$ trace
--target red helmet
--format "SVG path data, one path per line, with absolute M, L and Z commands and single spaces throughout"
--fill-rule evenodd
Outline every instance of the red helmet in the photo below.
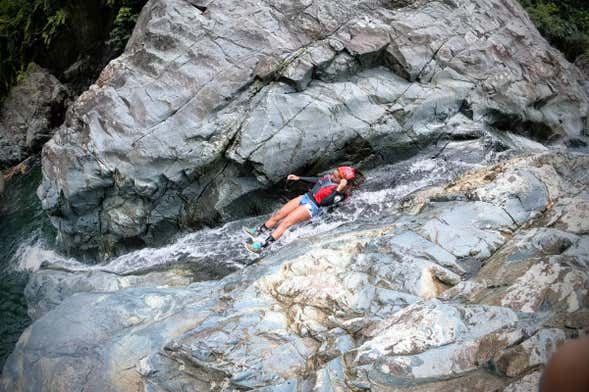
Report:
M 337 168 L 338 172 L 340 176 L 341 177 L 347 180 L 351 180 L 355 178 L 355 169 L 352 167 L 346 166 L 342 166 Z

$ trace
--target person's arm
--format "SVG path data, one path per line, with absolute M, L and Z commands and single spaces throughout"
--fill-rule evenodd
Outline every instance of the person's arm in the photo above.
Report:
M 347 180 L 341 179 L 339 184 L 333 192 L 322 200 L 318 205 L 322 207 L 331 206 L 342 202 L 346 199 L 347 195 L 344 191 L 347 184 Z
M 308 182 L 314 183 L 320 180 L 322 178 L 320 177 L 303 177 L 292 174 L 290 174 L 289 176 L 288 174 L 287 180 L 296 181 L 300 180 Z
M 320 180 L 322 178 L 320 177 L 299 177 L 300 180 L 308 182 L 314 183 Z

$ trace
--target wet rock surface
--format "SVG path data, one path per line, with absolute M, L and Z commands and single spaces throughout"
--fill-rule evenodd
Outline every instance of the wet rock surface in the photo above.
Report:
M 528 390 L 536 388 L 544 365 L 562 341 L 586 334 L 589 317 L 589 156 L 586 151 L 589 103 L 585 75 L 544 42 L 519 5 L 511 0 L 280 2 L 151 0 L 144 8 L 125 53 L 106 67 L 97 82 L 74 102 L 63 126 L 43 150 L 43 182 L 37 192 L 63 243 L 82 253 L 97 251 L 104 258 L 92 265 L 36 245 L 19 252 L 21 267 L 34 270 L 25 292 L 33 324 L 26 329 L 4 367 L 0 384 L 1 391 L 171 391 L 407 391 Z M 257 259 L 244 250 L 241 225 L 257 225 L 282 201 L 271 193 L 284 193 L 280 180 L 290 172 L 317 174 L 341 162 L 352 162 L 365 170 L 367 181 L 347 202 L 317 219 L 294 228 Z M 200 228 L 160 245 L 179 230 Z M 121 249 L 142 248 L 117 256 Z
M 125 53 L 106 67 L 95 84 L 76 101 L 64 125 L 43 150 L 44 181 L 38 193 L 66 245 L 81 251 L 97 249 L 104 255 L 112 255 L 123 249 L 146 246 L 193 225 L 215 223 L 261 213 L 244 201 L 293 172 L 315 172 L 325 169 L 335 162 L 350 161 L 375 164 L 408 158 L 436 141 L 478 139 L 499 150 L 525 145 L 525 150 L 546 149 L 542 144 L 586 146 L 588 100 L 582 72 L 545 43 L 517 2 L 509 0 L 462 0 L 445 2 L 311 1 L 279 2 L 226 1 L 197 3 L 180 0 L 151 0 L 144 9 Z M 517 207 L 515 219 L 523 219 L 536 203 L 542 203 L 541 194 L 534 194 Z M 539 183 L 523 182 L 533 188 Z
M 33 63 L 28 68 L 22 81 L 12 89 L 1 105 L 0 116 L 0 169 L 4 169 L 17 164 L 36 152 L 40 151 L 44 143 L 49 140 L 57 128 L 62 124 L 70 97 L 68 89 L 46 70 Z
M 253 262 L 242 244 L 243 238 L 241 227 L 258 225 L 263 216 L 231 222 L 215 228 L 200 230 L 182 237 L 165 247 L 143 249 L 91 266 L 73 258 L 65 258 L 43 247 L 33 246 L 22 254 L 21 263 L 31 269 L 44 268 L 41 272 L 32 276 L 29 288 L 31 293 L 42 289 L 43 295 L 37 298 L 64 298 L 62 292 L 71 293 L 71 290 L 61 286 L 70 285 L 82 292 L 95 290 L 99 287 L 111 287 L 103 282 L 119 282 L 128 278 L 165 270 L 172 266 L 182 274 L 196 280 L 218 279 Z M 358 221 L 371 222 L 380 220 L 391 214 L 387 210 L 411 193 L 428 185 L 441 184 L 472 168 L 480 167 L 480 161 L 499 159 L 493 151 L 488 151 L 480 141 L 465 141 L 439 145 L 420 156 L 396 164 L 382 166 L 368 172 L 368 178 L 359 193 L 342 206 L 324 215 L 318 220 L 309 222 L 284 235 L 279 243 L 287 244 L 299 238 L 311 238 L 315 235 L 328 232 L 344 224 Z M 437 255 L 443 265 L 451 268 L 446 273 L 455 274 L 450 270 L 463 271 L 455 262 L 455 257 L 415 233 L 407 232 L 391 237 L 390 242 L 396 246 L 397 251 L 403 252 L 409 247 L 416 248 L 416 252 Z M 421 287 L 418 281 L 420 275 L 406 270 L 414 277 L 414 289 L 431 297 L 435 291 L 432 284 Z M 76 278 L 67 283 L 67 273 L 83 272 L 83 278 Z M 478 163 L 464 162 L 464 153 L 472 155 Z M 47 300 L 46 304 L 56 306 L 60 301 Z M 34 299 L 31 303 L 31 309 L 39 306 Z M 431 265 L 424 260 L 425 267 Z M 440 266 L 439 271 L 446 271 Z
M 563 340 L 583 335 L 589 304 L 589 271 L 587 265 L 587 234 L 575 224 L 569 224 L 559 202 L 587 192 L 588 155 L 552 152 L 520 156 L 494 163 L 471 165 L 469 171 L 452 166 L 451 151 L 464 151 L 463 142 L 447 149 L 447 171 L 437 182 L 431 159 L 424 157 L 367 172 L 368 181 L 353 203 L 289 234 L 260 259 L 252 259 L 232 244 L 239 241 L 239 222 L 182 237 L 169 247 L 135 252 L 93 267 L 49 253 L 26 291 L 37 320 L 24 333 L 4 369 L 1 386 L 6 390 L 75 390 L 81 388 L 118 391 L 136 390 L 289 391 L 334 390 L 371 391 L 497 390 L 520 391 L 537 388 L 542 367 Z M 176 272 L 212 259 L 182 259 L 177 254 L 216 232 L 227 251 L 209 257 L 224 258 L 237 271 L 206 281 Z M 414 179 L 378 189 L 378 183 L 396 168 Z M 512 203 L 509 185 L 518 184 L 519 204 Z

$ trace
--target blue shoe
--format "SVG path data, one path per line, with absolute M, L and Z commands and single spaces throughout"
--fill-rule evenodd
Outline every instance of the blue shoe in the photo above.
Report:
M 253 242 L 255 243 L 246 243 L 244 244 L 247 250 L 251 252 L 252 253 L 259 255 L 262 252 L 263 248 L 262 244 L 258 242 Z
M 249 228 L 245 226 L 243 226 L 242 229 L 243 232 L 249 236 L 254 240 L 257 238 L 260 233 L 258 229 L 253 228 Z

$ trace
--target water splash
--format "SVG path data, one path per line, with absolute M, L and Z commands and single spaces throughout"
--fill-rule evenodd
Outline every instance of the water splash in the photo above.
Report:
M 21 259 L 18 264 L 22 267 L 34 270 L 43 265 L 49 268 L 57 268 L 72 271 L 86 271 L 97 270 L 119 274 L 138 274 L 175 265 L 215 266 L 225 271 L 237 270 L 249 264 L 258 257 L 249 253 L 242 244 L 248 239 L 241 231 L 242 226 L 258 226 L 269 216 L 260 216 L 227 223 L 219 227 L 206 229 L 183 235 L 170 244 L 159 248 L 146 248 L 123 255 L 101 264 L 88 265 L 74 259 L 63 257 L 48 249 L 41 243 L 23 245 L 23 250 L 19 252 Z M 353 222 L 371 222 L 377 220 L 399 200 L 414 192 L 429 186 L 444 183 L 469 170 L 480 166 L 484 162 L 474 163 L 464 163 L 459 154 L 453 159 L 452 151 L 460 151 L 466 145 L 470 146 L 474 142 L 459 142 L 445 147 L 446 155 L 433 158 L 424 154 L 405 161 L 381 167 L 365 172 L 366 182 L 344 204 L 310 221 L 293 227 L 265 253 L 270 255 L 292 241 L 309 238 L 332 231 L 343 225 Z
M 39 230 L 35 230 L 28 238 L 20 243 L 10 261 L 9 264 L 15 271 L 32 272 L 39 270 L 45 261 L 51 261 L 61 257 L 58 253 L 48 247 L 46 241 L 40 238 Z
M 35 247 L 36 239 L 44 238 L 49 241 L 54 234 L 35 192 L 41 180 L 41 168 L 33 161 L 31 170 L 25 173 L 19 173 L 6 182 L 6 188 L 0 204 L 0 293 L 0 320 L 0 368 L 6 357 L 12 350 L 24 328 L 29 325 L 30 320 L 27 314 L 27 305 L 23 293 L 24 288 L 28 280 L 28 269 L 23 270 L 19 265 L 25 251 L 29 247 Z

